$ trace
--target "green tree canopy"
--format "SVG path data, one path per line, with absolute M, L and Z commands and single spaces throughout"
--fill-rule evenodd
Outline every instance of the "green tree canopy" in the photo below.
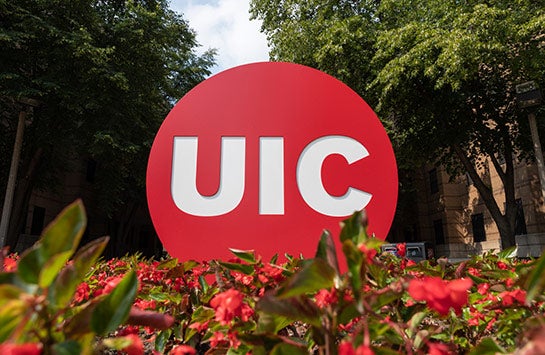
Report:
M 209 51 L 200 56 L 194 51 L 198 45 L 194 33 L 182 16 L 170 10 L 166 0 L 76 0 L 22 0 L 14 1 L 0 0 L 0 91 L 1 119 L 4 125 L 0 126 L 2 156 L 10 157 L 18 112 L 25 108 L 20 103 L 21 97 L 40 100 L 41 104 L 32 114 L 33 121 L 26 131 L 13 212 L 8 239 L 13 246 L 32 187 L 54 187 L 56 173 L 66 170 L 69 156 L 75 154 L 90 156 L 98 162 L 97 177 L 98 190 L 102 193 L 101 206 L 106 213 L 112 214 L 120 203 L 127 203 L 137 197 L 142 200 L 142 195 L 147 157 L 155 133 L 174 102 L 210 73 L 208 69 L 214 64 L 214 51 Z M 8 171 L 9 159 L 3 159 L 1 171 Z
M 316 67 L 338 77 L 352 87 L 374 106 L 392 134 L 399 162 L 414 162 L 417 157 L 443 164 L 453 173 L 468 172 L 499 229 L 503 247 L 513 245 L 516 211 L 514 179 L 514 165 L 517 159 L 525 158 L 531 147 L 524 112 L 517 108 L 514 86 L 528 80 L 535 80 L 542 88 L 545 83 L 545 2 L 525 0 L 514 1 L 396 0 L 368 1 L 319 0 L 309 2 L 296 0 L 252 0 L 252 15 L 263 20 L 263 29 L 273 48 L 271 55 L 273 59 L 294 61 Z M 500 208 L 488 183 L 479 176 L 478 169 L 487 160 L 492 162 L 502 181 L 506 199 L 505 208 Z M 505 158 L 505 165 L 499 163 L 498 157 Z

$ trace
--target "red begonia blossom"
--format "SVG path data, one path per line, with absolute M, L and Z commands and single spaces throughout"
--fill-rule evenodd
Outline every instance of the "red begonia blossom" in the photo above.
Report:
M 226 291 L 218 294 L 210 301 L 210 304 L 216 313 L 215 319 L 223 325 L 227 324 L 237 316 L 242 318 L 240 319 L 246 322 L 253 313 L 253 310 L 243 302 L 243 294 L 235 289 L 230 289 Z
M 362 344 L 355 349 L 351 343 L 345 341 L 340 344 L 338 348 L 338 354 L 341 355 L 374 355 L 374 351 L 370 348 L 367 346 Z
M 192 347 L 188 345 L 178 345 L 180 346 L 176 346 L 170 351 L 169 355 L 192 355 L 196 354 L 196 350 Z
M 335 289 L 334 289 L 330 291 L 325 289 L 321 289 L 315 296 L 315 301 L 316 305 L 320 308 L 323 308 L 329 305 L 337 302 L 338 300 Z
M 124 338 L 130 341 L 130 345 L 126 346 L 125 348 L 121 349 L 123 351 L 129 355 L 143 355 L 144 353 L 144 348 L 142 340 L 135 334 L 130 334 L 122 338 Z
M 512 305 L 516 302 L 520 304 L 524 304 L 526 300 L 526 290 L 517 289 L 515 290 L 509 291 L 505 291 L 499 294 L 498 296 L 501 300 L 502 304 L 502 306 L 508 307 Z
M 368 248 L 365 244 L 361 244 L 358 249 L 363 253 L 367 264 L 372 264 L 374 258 L 377 254 L 377 250 L 373 248 Z
M 400 243 L 396 245 L 397 252 L 396 250 L 398 256 L 403 257 L 407 256 L 406 255 L 406 243 Z
M 425 277 L 421 279 L 414 279 L 410 281 L 408 291 L 412 298 L 418 301 L 425 301 L 429 307 L 442 315 L 447 315 L 450 309 L 453 308 L 456 314 L 460 313 L 462 308 L 468 301 L 468 294 L 467 292 L 473 283 L 471 279 L 461 279 L 450 281 L 446 281 L 438 277 Z
M 0 344 L 0 354 L 5 355 L 37 355 L 42 354 L 42 345 L 38 343 L 33 343 L 15 344 L 7 342 Z
M 8 272 L 12 272 L 17 270 L 17 263 L 16 259 L 9 257 L 5 257 L 3 261 L 3 267 L 4 271 Z
M 449 355 L 453 354 L 449 347 L 446 344 L 442 343 L 429 342 L 428 345 L 429 350 L 428 351 L 428 355 Z

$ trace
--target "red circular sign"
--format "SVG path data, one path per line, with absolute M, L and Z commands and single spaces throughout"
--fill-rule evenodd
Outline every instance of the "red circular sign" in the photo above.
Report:
M 357 210 L 365 207 L 369 220 L 369 231 L 381 239 L 385 239 L 394 215 L 398 188 L 397 171 L 394 154 L 386 132 L 371 108 L 353 91 L 340 81 L 315 69 L 291 63 L 268 62 L 239 66 L 220 73 L 199 84 L 180 100 L 166 118 L 157 134 L 150 153 L 147 172 L 147 195 L 150 213 L 157 232 L 165 248 L 173 257 L 199 260 L 224 259 L 232 256 L 228 248 L 253 249 L 266 260 L 276 254 L 313 257 L 322 229 L 329 229 L 338 242 L 339 222 Z

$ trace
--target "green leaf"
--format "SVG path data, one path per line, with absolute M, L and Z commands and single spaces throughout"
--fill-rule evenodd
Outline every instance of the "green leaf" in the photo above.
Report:
M 293 320 L 281 315 L 266 313 L 261 313 L 258 322 L 257 328 L 257 332 L 262 333 L 268 333 L 275 334 L 279 331 L 287 326 L 293 322 Z
M 84 207 L 82 201 L 78 199 L 67 207 L 57 216 L 55 220 L 48 225 L 42 234 L 40 241 L 44 255 L 48 258 L 54 255 L 69 252 L 73 253 L 76 249 L 79 243 L 85 229 L 87 221 Z M 66 257 L 66 261 L 70 258 L 71 254 Z
M 36 284 L 43 288 L 48 287 L 53 281 L 59 272 L 75 251 L 80 240 L 86 225 L 86 221 L 85 212 L 81 200 L 77 200 L 62 211 L 45 229 L 39 242 L 21 256 L 21 260 L 19 261 L 17 273 L 25 282 Z
M 68 305 L 72 299 L 78 286 L 83 280 L 85 276 L 92 266 L 101 255 L 109 240 L 109 237 L 103 237 L 90 242 L 80 249 L 74 258 L 72 264 L 68 265 L 63 268 L 53 284 L 50 288 L 48 296 L 50 303 L 60 308 Z
M 408 336 L 412 338 L 415 334 L 422 321 L 424 320 L 428 313 L 426 312 L 416 312 L 411 318 L 409 322 Z
M 284 342 L 278 344 L 274 346 L 270 353 L 270 355 L 308 355 L 309 353 L 307 349 L 303 347 L 298 345 L 285 343 Z
M 277 293 L 277 298 L 286 298 L 315 292 L 322 289 L 330 289 L 333 285 L 336 274 L 333 268 L 328 264 L 326 260 L 319 258 L 315 258 L 307 264 L 302 269 L 287 280 Z
M 0 343 L 4 342 L 21 323 L 24 319 L 25 313 L 28 309 L 27 303 L 19 299 L 15 299 L 7 302 L 3 304 L 0 308 Z
M 170 329 L 165 329 L 167 330 L 160 331 L 155 340 L 155 342 L 154 349 L 160 353 L 164 353 L 164 351 L 169 339 L 172 334 L 172 330 Z
M 127 274 L 114 289 L 114 290 L 98 303 L 93 312 L 91 318 L 91 329 L 99 335 L 104 335 L 114 330 L 127 319 L 130 310 L 134 301 L 138 287 L 138 280 L 135 272 L 131 270 Z
M 54 344 L 52 347 L 52 353 L 56 355 L 78 355 L 82 353 L 82 348 L 80 344 L 76 341 L 74 340 L 70 340 L 65 342 Z
M 527 293 L 526 298 L 526 303 L 530 304 L 535 298 L 538 294 L 542 293 L 545 287 L 545 255 L 542 255 L 538 260 L 530 274 L 526 282 L 526 289 Z
M 505 354 L 507 353 L 505 349 L 504 349 L 499 345 L 491 338 L 485 338 L 469 352 L 468 355 L 493 355 L 498 353 Z
M 256 263 L 255 254 L 254 250 L 242 250 L 234 249 L 230 248 L 229 250 L 238 257 L 238 258 L 251 264 L 255 264 Z
M 294 321 L 299 321 L 306 322 L 313 325 L 321 326 L 321 313 L 317 306 L 309 299 L 305 297 L 296 297 L 281 299 L 276 298 L 272 292 L 268 292 L 257 302 L 256 309 L 261 312 L 283 316 Z
M 250 275 L 254 273 L 254 266 L 252 265 L 235 263 L 225 262 L 221 262 L 221 261 L 218 263 L 227 269 L 233 271 L 238 271 L 244 273 L 242 274 Z
M 118 337 L 114 338 L 108 338 L 103 340 L 103 344 L 109 348 L 111 349 L 118 350 L 118 351 L 123 349 L 131 345 L 132 344 L 132 340 L 128 338 L 124 337 Z
M 178 264 L 178 259 L 176 258 L 172 258 L 161 262 L 161 263 L 158 264 L 156 268 L 160 270 L 167 269 L 172 269 L 172 268 L 177 266 Z
M 499 252 L 497 255 L 499 259 L 510 259 L 516 257 L 516 251 L 517 247 L 515 246 L 511 247 L 510 247 Z
M 330 266 L 334 269 L 336 274 L 340 275 L 339 265 L 335 245 L 332 237 L 329 231 L 324 230 L 321 236 L 316 253 L 316 258 L 320 258 L 327 261 Z
M 46 288 L 52 283 L 59 273 L 59 272 L 70 258 L 74 252 L 71 251 L 67 251 L 50 256 L 49 258 L 44 264 L 41 270 L 39 277 L 38 283 L 41 288 Z
M 0 284 L 0 305 L 10 300 L 14 300 L 20 298 L 23 291 L 18 287 L 14 285 L 10 284 Z
M 351 216 L 340 223 L 341 225 L 340 239 L 342 243 L 347 240 L 351 240 L 355 245 L 358 245 L 364 241 L 367 237 L 363 226 L 364 218 L 362 212 L 356 212 Z
M 363 260 L 362 254 L 357 248 L 351 239 L 347 239 L 343 242 L 342 249 L 347 261 L 348 268 L 349 272 L 349 277 L 353 292 L 357 299 L 359 294 L 361 294 L 362 285 L 361 274 L 361 268 Z
M 28 283 L 34 284 L 38 284 L 40 272 L 45 262 L 44 258 L 39 245 L 35 244 L 34 246 L 23 253 L 17 267 L 17 273 L 22 280 Z

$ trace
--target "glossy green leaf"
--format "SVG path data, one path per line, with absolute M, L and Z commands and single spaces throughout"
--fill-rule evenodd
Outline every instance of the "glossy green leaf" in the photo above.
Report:
M 308 355 L 308 350 L 304 347 L 293 344 L 284 343 L 280 343 L 273 347 L 273 348 L 270 353 L 270 355 Z
M 51 303 L 57 307 L 63 307 L 68 305 L 72 299 L 78 286 L 83 280 L 86 274 L 99 258 L 107 244 L 109 240 L 109 237 L 105 237 L 94 240 L 87 244 L 79 250 L 73 260 L 72 264 L 68 265 L 63 268 L 52 286 L 50 287 L 48 296 Z
M 6 340 L 21 323 L 25 317 L 25 313 L 28 309 L 27 304 L 23 301 L 18 299 L 14 299 L 4 303 L 0 308 L 0 343 Z
M 505 354 L 508 352 L 499 345 L 491 338 L 485 338 L 469 352 L 468 355 L 486 355 Z
M 365 231 L 364 224 L 364 216 L 363 212 L 356 212 L 348 218 L 341 222 L 341 226 L 340 239 L 342 243 L 347 240 L 351 240 L 355 245 L 358 245 L 364 241 L 367 237 Z
M 171 269 L 174 267 L 178 265 L 178 259 L 176 258 L 172 258 L 163 261 L 157 265 L 157 269 L 161 270 L 166 269 Z
M 138 282 L 135 271 L 130 270 L 125 276 L 110 294 L 109 294 L 97 304 L 92 314 L 91 321 L 91 329 L 99 335 L 104 335 L 114 330 L 127 319 L 131 307 L 134 301 L 138 287 Z
M 281 315 L 266 313 L 261 313 L 258 321 L 257 330 L 260 333 L 267 333 L 276 334 L 276 333 L 290 324 L 293 323 L 293 320 Z
M 21 260 L 19 261 L 17 273 L 25 282 L 36 284 L 43 288 L 47 287 L 52 283 L 56 276 L 75 251 L 83 233 L 86 225 L 86 219 L 85 212 L 81 200 L 77 200 L 62 211 L 45 229 L 39 242 L 21 256 Z
M 287 280 L 280 289 L 277 294 L 277 298 L 286 298 L 315 292 L 322 289 L 330 289 L 334 284 L 334 279 L 336 275 L 335 270 L 330 266 L 326 260 L 320 258 L 316 258 L 306 265 L 302 269 Z
M 19 299 L 24 291 L 15 285 L 9 284 L 0 284 L 0 305 L 10 300 Z
M 353 292 L 357 296 L 361 293 L 362 285 L 361 272 L 361 268 L 363 260 L 362 254 L 357 248 L 351 239 L 347 239 L 343 242 L 342 249 L 344 254 L 346 258 L 347 263 L 349 272 L 349 277 Z
M 132 340 L 125 337 L 118 337 L 114 338 L 108 338 L 103 340 L 103 344 L 107 346 L 108 348 L 116 350 L 121 350 L 131 345 L 132 345 Z
M 263 312 L 271 314 L 283 316 L 294 321 L 299 321 L 306 322 L 313 325 L 320 326 L 321 324 L 321 311 L 309 298 L 303 297 L 296 297 L 281 299 L 276 298 L 273 293 L 266 293 L 257 303 L 256 308 L 259 312 Z
M 545 288 L 545 255 L 542 255 L 538 260 L 530 274 L 526 282 L 526 288 L 527 292 L 526 299 L 526 303 L 530 304 L 529 303 L 536 298 L 537 295 L 542 293 Z
M 45 229 L 40 240 L 44 254 L 47 257 L 68 252 L 74 252 L 78 245 L 85 229 L 87 221 L 84 207 L 82 201 L 78 199 L 63 210 Z
M 77 341 L 73 340 L 68 341 L 52 345 L 52 353 L 56 355 L 78 355 L 82 354 L 82 347 Z
M 159 332 L 155 340 L 154 350 L 155 350 L 162 354 L 165 350 L 166 344 L 167 346 L 168 341 L 172 334 L 172 330 L 171 329 L 167 329 Z
M 229 250 L 240 259 L 247 262 L 251 264 L 255 264 L 256 260 L 255 258 L 255 254 L 254 250 L 242 250 L 234 249 L 230 248 Z
M 254 266 L 252 265 L 235 263 L 225 262 L 219 262 L 219 264 L 229 270 L 234 271 L 242 272 L 243 274 L 250 275 L 254 273 Z
M 516 257 L 516 251 L 517 247 L 515 246 L 513 246 L 499 252 L 497 255 L 499 259 L 508 259 Z
M 73 253 L 72 251 L 66 251 L 50 256 L 49 258 L 44 264 L 41 270 L 38 281 L 38 285 L 43 288 L 47 288 L 52 283 L 59 273 L 59 272 L 65 265 L 68 260 L 69 260 Z
M 324 230 L 321 236 L 316 253 L 316 258 L 320 258 L 326 260 L 330 266 L 334 269 L 337 275 L 340 275 L 339 266 L 335 245 L 332 237 L 330 231 Z
M 24 281 L 28 283 L 34 284 L 38 284 L 39 280 L 40 272 L 46 260 L 45 260 L 40 248 L 40 244 L 35 244 L 34 246 L 23 253 L 20 260 L 18 264 L 17 273 L 20 278 Z

